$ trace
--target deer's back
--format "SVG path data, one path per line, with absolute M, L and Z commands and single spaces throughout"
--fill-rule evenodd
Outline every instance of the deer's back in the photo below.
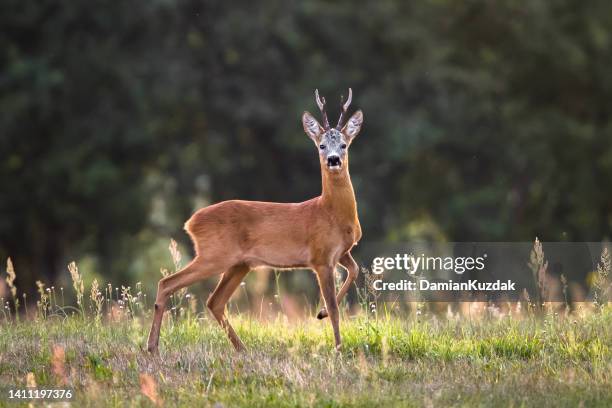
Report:
M 317 232 L 317 217 L 316 198 L 302 203 L 277 203 L 235 200 L 224 201 L 198 210 L 185 224 L 185 228 L 194 242 L 196 253 L 205 255 L 226 256 L 238 262 L 245 262 L 253 266 L 264 265 L 283 267 L 294 267 L 307 266 L 309 258 L 309 242 L 312 234 Z

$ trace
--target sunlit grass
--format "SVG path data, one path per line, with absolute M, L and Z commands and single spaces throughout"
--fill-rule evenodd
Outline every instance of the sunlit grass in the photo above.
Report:
M 360 311 L 355 314 L 342 307 L 341 326 L 343 349 L 336 353 L 329 320 L 316 321 L 314 312 L 302 319 L 289 318 L 279 306 L 275 315 L 256 316 L 251 313 L 230 313 L 230 319 L 248 350 L 236 354 L 222 329 L 198 304 L 196 297 L 186 291 L 173 296 L 163 321 L 158 358 L 144 351 L 151 320 L 151 308 L 139 282 L 132 287 L 92 284 L 88 298 L 76 263 L 69 267 L 78 306 L 65 302 L 64 291 L 37 281 L 39 299 L 29 309 L 24 295 L 20 314 L 13 264 L 7 262 L 7 281 L 13 303 L 5 302 L 0 317 L 0 392 L 10 388 L 36 387 L 74 388 L 77 406 L 145 406 L 149 405 L 232 406 L 612 406 L 612 308 L 609 303 L 610 260 L 606 250 L 600 264 L 597 302 L 573 305 L 544 303 L 535 308 L 528 300 L 504 304 L 464 303 L 448 304 L 444 314 L 434 304 L 416 303 L 400 309 L 397 304 L 381 304 L 367 286 L 358 290 Z M 170 248 L 176 271 L 180 268 L 181 256 L 172 240 Z M 280 306 L 278 284 L 275 299 Z M 0 407 L 8 403 L 1 395 Z M 539 262 L 536 270 L 545 273 Z
M 65 318 L 5 323 L 0 326 L 0 381 L 3 386 L 25 386 L 28 373 L 32 373 L 38 386 L 58 386 L 62 383 L 75 388 L 77 400 L 89 404 L 112 406 L 151 404 L 150 399 L 144 395 L 143 375 L 149 375 L 158 398 L 169 405 L 175 403 L 212 405 L 218 401 L 228 406 L 274 405 L 278 406 L 323 405 L 327 406 L 385 404 L 409 406 L 432 405 L 531 405 L 575 406 L 580 404 L 608 406 L 612 401 L 611 383 L 612 311 L 608 307 L 599 313 L 577 314 L 567 318 L 552 315 L 539 318 L 515 319 L 511 318 L 467 320 L 460 318 L 444 319 L 426 315 L 417 320 L 398 315 L 375 318 L 362 315 L 342 319 L 343 349 L 339 355 L 334 350 L 329 322 L 313 319 L 290 324 L 282 317 L 272 321 L 258 321 L 246 316 L 233 316 L 232 320 L 249 351 L 240 354 L 234 353 L 225 335 L 212 320 L 202 314 L 177 319 L 168 314 L 164 322 L 160 344 L 161 358 L 154 358 L 143 351 L 149 324 L 148 316 L 106 322 L 77 315 Z M 59 346 L 63 351 L 60 371 L 54 356 Z

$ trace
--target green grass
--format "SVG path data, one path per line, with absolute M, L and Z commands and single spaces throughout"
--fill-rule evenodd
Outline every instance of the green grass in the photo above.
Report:
M 150 318 L 97 323 L 92 319 L 73 317 L 0 324 L 0 389 L 25 386 L 27 373 L 33 373 L 38 386 L 60 386 L 62 379 L 53 369 L 53 346 L 60 346 L 64 351 L 65 380 L 76 392 L 77 406 L 150 406 L 154 404 L 141 393 L 140 373 L 150 374 L 165 405 L 212 406 L 219 402 L 224 406 L 531 406 L 612 406 L 612 312 L 609 308 L 600 313 L 563 317 L 551 315 L 543 318 L 449 319 L 428 315 L 416 319 L 399 316 L 375 319 L 360 316 L 342 318 L 343 351 L 339 354 L 332 351 L 332 335 L 328 321 L 308 320 L 291 324 L 282 321 L 262 322 L 245 317 L 231 316 L 233 323 L 249 350 L 240 354 L 234 353 L 222 331 L 207 317 L 164 320 L 160 346 L 161 358 L 155 358 L 144 352 Z M 3 397 L 0 404 L 8 404 Z

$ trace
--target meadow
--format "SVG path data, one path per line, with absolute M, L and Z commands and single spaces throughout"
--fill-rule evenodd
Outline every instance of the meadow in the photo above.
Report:
M 11 301 L 3 300 L 0 328 L 0 406 L 19 406 L 6 398 L 8 388 L 73 388 L 75 405 L 103 407 L 144 406 L 321 406 L 330 407 L 353 406 L 507 406 L 514 407 L 547 406 L 612 406 L 612 306 L 606 301 L 572 304 L 543 304 L 541 308 L 525 301 L 496 305 L 476 302 L 439 305 L 419 303 L 403 308 L 365 296 L 358 310 L 343 307 L 341 322 L 343 349 L 336 353 L 329 321 L 314 319 L 316 308 L 303 319 L 291 319 L 280 311 L 274 316 L 260 316 L 246 310 L 239 313 L 235 304 L 230 304 L 230 319 L 247 347 L 247 352 L 235 353 L 223 331 L 194 296 L 183 290 L 173 297 L 162 327 L 159 356 L 153 356 L 144 351 L 153 308 L 138 284 L 135 288 L 92 285 L 86 289 L 76 264 L 69 264 L 76 304 L 66 303 L 67 294 L 39 283 L 38 299 L 34 302 L 23 296 L 21 304 L 14 286 L 15 272 L 9 263 L 7 283 L 11 291 Z M 16 315 L 15 310 L 24 309 L 29 301 L 29 312 Z M 173 253 L 178 269 L 181 257 Z M 608 278 L 608 270 L 600 270 L 602 276 Z
M 283 319 L 261 322 L 253 318 L 234 316 L 233 322 L 249 351 L 238 354 L 233 351 L 225 335 L 209 317 L 199 316 L 166 319 L 162 333 L 160 357 L 152 357 L 144 351 L 149 319 L 139 318 L 103 322 L 78 316 L 7 323 L 0 325 L 0 388 L 34 386 L 43 387 L 69 387 L 75 389 L 75 401 L 85 406 L 150 406 L 154 405 L 243 406 L 612 406 L 612 374 L 612 311 L 607 308 L 598 313 L 574 313 L 565 317 L 554 316 L 517 318 L 482 315 L 472 320 L 459 316 L 440 318 L 424 315 L 410 319 L 392 316 L 374 318 L 360 315 L 342 319 L 343 349 L 339 354 L 332 350 L 332 335 L 327 322 L 314 319 L 298 323 L 288 323 Z

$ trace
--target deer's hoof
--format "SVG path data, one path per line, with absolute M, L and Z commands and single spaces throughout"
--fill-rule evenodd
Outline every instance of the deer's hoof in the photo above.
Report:
M 159 354 L 158 347 L 157 345 L 148 345 L 147 350 L 150 354 L 154 355 L 158 355 Z
M 320 320 L 325 318 L 328 317 L 328 313 L 326 309 L 324 308 L 322 309 L 321 309 L 317 315 L 317 319 L 319 319 Z

